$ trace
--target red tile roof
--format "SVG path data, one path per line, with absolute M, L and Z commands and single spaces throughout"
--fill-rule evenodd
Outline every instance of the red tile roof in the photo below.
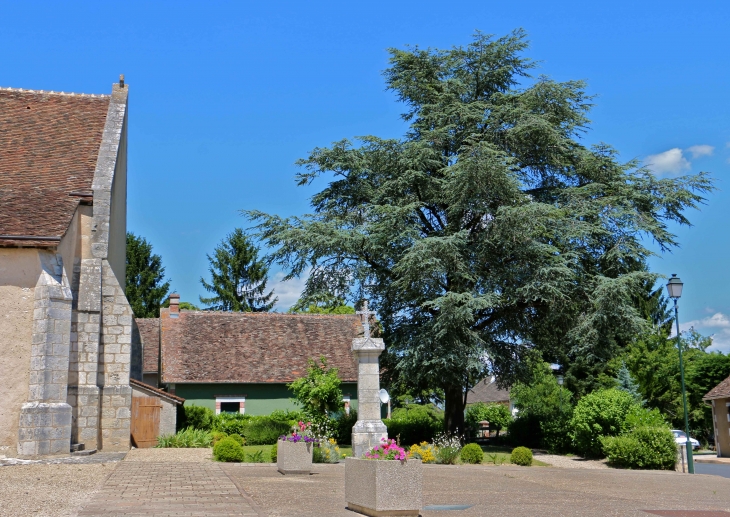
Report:
M 80 199 L 91 195 L 91 187 L 111 96 L 77 95 L 28 90 L 0 89 L 0 246 L 55 246 L 67 230 Z
M 158 371 L 159 342 L 160 322 L 159 318 L 134 318 L 139 330 L 141 340 L 143 348 L 143 373 L 149 373 Z
M 170 318 L 168 308 L 161 311 L 162 339 L 162 382 L 167 383 L 283 383 L 290 382 L 306 374 L 308 358 L 317 359 L 322 355 L 327 358 L 328 366 L 338 368 L 340 378 L 345 382 L 357 382 L 357 366 L 351 350 L 352 340 L 363 330 L 357 315 L 318 315 L 263 313 L 242 313 L 195 311 L 180 311 L 179 318 Z
M 730 398 L 730 377 L 728 377 L 707 393 L 703 398 L 703 400 L 709 400 L 723 398 Z

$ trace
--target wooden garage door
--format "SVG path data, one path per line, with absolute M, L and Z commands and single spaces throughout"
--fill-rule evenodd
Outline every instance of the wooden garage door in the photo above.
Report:
M 161 403 L 159 398 L 155 397 L 133 397 L 132 404 L 131 434 L 133 445 L 139 448 L 150 448 L 157 445 L 157 437 L 159 433 Z

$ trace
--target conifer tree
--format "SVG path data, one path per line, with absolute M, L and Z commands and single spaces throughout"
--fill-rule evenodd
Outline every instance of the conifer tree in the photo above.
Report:
M 200 302 L 207 305 L 209 310 L 248 312 L 266 312 L 271 310 L 278 300 L 274 296 L 273 290 L 266 294 L 266 285 L 268 278 L 268 266 L 264 260 L 258 258 L 259 249 L 253 244 L 240 228 L 236 228 L 233 232 L 226 237 L 216 248 L 213 256 L 207 255 L 210 265 L 209 270 L 211 277 L 210 283 L 201 277 L 200 281 L 207 291 L 214 294 L 210 297 L 200 297 Z
M 616 380 L 618 384 L 617 388 L 630 394 L 637 403 L 643 403 L 642 397 L 639 388 L 639 384 L 633 378 L 629 370 L 624 362 L 618 372 Z
M 162 265 L 161 256 L 152 253 L 152 245 L 145 239 L 128 232 L 126 238 L 126 280 L 125 293 L 136 318 L 146 318 L 159 317 L 160 308 L 169 291 L 170 281 L 163 282 L 165 269 Z

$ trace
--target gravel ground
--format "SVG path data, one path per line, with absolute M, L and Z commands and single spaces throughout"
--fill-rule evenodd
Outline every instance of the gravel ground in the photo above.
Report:
M 212 461 L 212 448 L 147 448 L 145 449 L 132 449 L 126 456 L 125 461 L 142 462 L 205 462 Z
M 609 469 L 610 467 L 606 464 L 606 460 L 590 460 L 575 456 L 571 457 L 558 455 L 544 454 L 534 454 L 532 458 L 546 463 L 553 467 L 564 468 L 600 469 Z
M 74 464 L 35 464 L 6 466 L 0 468 L 0 514 L 4 517 L 68 517 L 76 515 L 76 509 L 100 489 L 106 479 L 116 466 L 116 462 L 108 463 Z

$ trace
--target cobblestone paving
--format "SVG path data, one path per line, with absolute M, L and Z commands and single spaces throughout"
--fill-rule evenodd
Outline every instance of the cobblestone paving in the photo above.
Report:
M 207 516 L 211 517 L 226 516 L 259 516 L 256 505 L 216 463 L 170 462 L 125 462 L 120 463 L 93 500 L 78 512 L 79 517 L 97 516 L 102 517 L 140 517 Z

